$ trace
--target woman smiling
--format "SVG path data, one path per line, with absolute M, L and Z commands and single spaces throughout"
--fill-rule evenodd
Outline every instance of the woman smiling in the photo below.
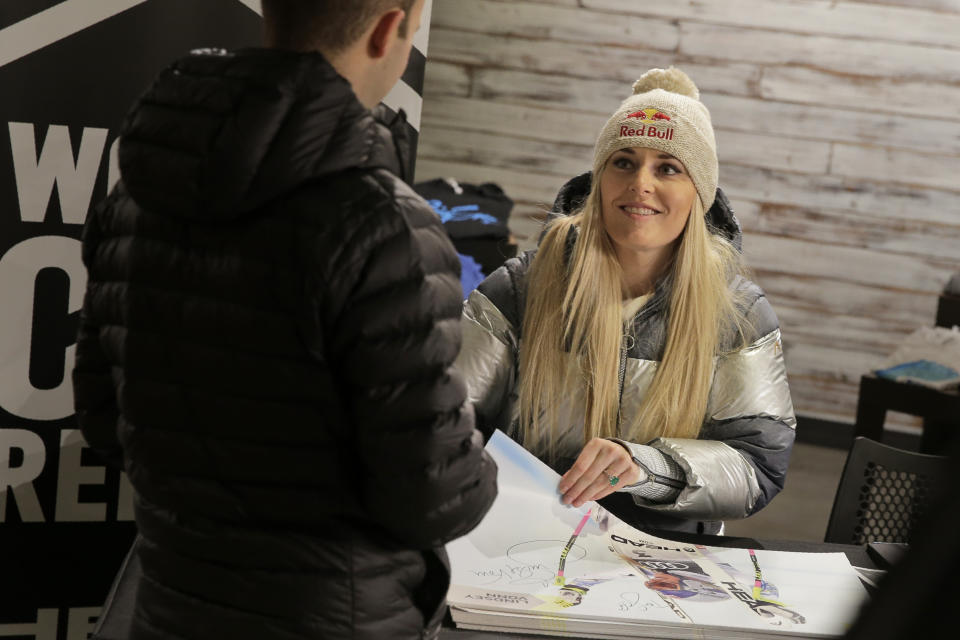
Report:
M 593 170 L 564 185 L 538 249 L 506 262 L 472 293 L 464 306 L 464 344 L 456 365 L 464 372 L 480 426 L 488 433 L 499 427 L 563 475 L 558 488 L 564 502 L 576 506 L 598 498 L 620 518 L 645 529 L 719 532 L 724 518 L 744 518 L 761 508 L 782 488 L 794 436 L 795 421 L 784 366 L 777 320 L 762 291 L 746 277 L 740 254 L 740 227 L 717 185 L 718 167 L 713 127 L 694 83 L 682 72 L 674 69 L 648 71 L 603 128 L 596 143 Z

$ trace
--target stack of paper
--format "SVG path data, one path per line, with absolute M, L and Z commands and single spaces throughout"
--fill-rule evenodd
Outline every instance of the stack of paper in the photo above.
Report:
M 498 431 L 486 447 L 499 465 L 499 497 L 482 523 L 469 535 L 448 545 L 453 573 L 448 599 L 456 626 L 484 630 L 598 638 L 646 637 L 667 638 L 735 638 L 840 637 L 853 621 L 867 594 L 844 554 L 799 553 L 698 546 L 656 538 L 628 526 L 593 503 L 577 509 L 561 505 L 556 489 L 560 476 Z
M 927 386 L 937 389 L 944 390 L 960 386 L 960 328 L 955 326 L 951 329 L 940 327 L 923 327 L 908 335 L 893 353 L 874 371 L 880 377 Z

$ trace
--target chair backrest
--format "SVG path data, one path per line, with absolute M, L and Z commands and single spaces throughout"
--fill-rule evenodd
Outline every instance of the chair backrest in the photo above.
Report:
M 923 454 L 891 447 L 863 437 L 857 437 L 849 453 L 835 498 L 824 541 L 847 544 L 863 544 L 876 541 L 909 543 L 912 530 L 916 522 L 923 514 L 938 488 L 939 479 L 947 466 L 948 457 Z
M 949 328 L 955 325 L 960 325 L 960 295 L 944 293 L 939 296 L 938 301 L 935 324 L 937 326 Z

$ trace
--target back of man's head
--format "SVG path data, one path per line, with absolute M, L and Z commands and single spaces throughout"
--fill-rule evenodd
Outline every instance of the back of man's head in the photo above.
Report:
M 370 26 L 373 20 L 387 11 L 401 8 L 408 16 L 416 0 L 262 0 L 262 5 L 268 46 L 293 50 L 316 50 L 328 55 L 337 55 L 359 39 Z M 400 26 L 400 37 L 407 38 L 407 21 L 405 17 Z

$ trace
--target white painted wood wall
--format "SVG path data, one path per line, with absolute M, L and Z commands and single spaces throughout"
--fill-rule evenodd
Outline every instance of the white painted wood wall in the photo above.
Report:
M 694 78 L 714 119 L 720 156 L 720 181 L 744 227 L 744 253 L 780 318 L 794 404 L 799 415 L 853 422 L 859 376 L 879 363 L 912 329 L 933 324 L 937 296 L 952 273 L 960 270 L 960 0 L 668 0 L 435 0 L 416 180 L 450 175 L 467 182 L 496 181 L 517 202 L 511 225 L 522 249 L 533 247 L 538 229 L 537 214 L 548 207 L 565 179 L 590 168 L 593 141 L 604 121 L 630 92 L 630 83 L 648 68 L 677 65 Z M 893 422 L 908 428 L 917 421 L 895 416 Z

